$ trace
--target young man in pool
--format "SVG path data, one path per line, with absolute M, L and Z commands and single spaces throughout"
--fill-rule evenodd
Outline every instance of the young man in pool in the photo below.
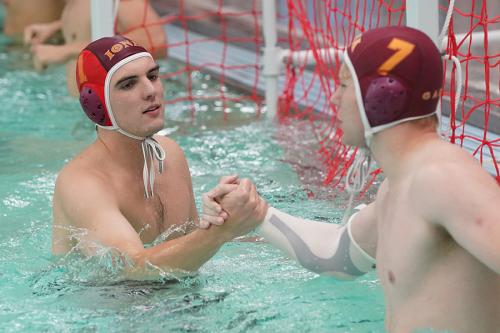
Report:
M 458 147 L 442 140 L 437 132 L 436 106 L 440 92 L 443 72 L 440 54 L 430 39 L 420 31 L 404 27 L 388 27 L 365 32 L 346 50 L 340 74 L 340 86 L 330 99 L 338 109 L 338 121 L 343 133 L 343 143 L 367 150 L 383 170 L 386 177 L 378 190 L 375 201 L 351 216 L 346 226 L 302 220 L 270 207 L 261 221 L 257 216 L 250 216 L 259 233 L 272 244 L 281 249 L 308 269 L 342 278 L 354 278 L 368 272 L 376 262 L 376 268 L 386 299 L 386 329 L 390 332 L 413 332 L 421 328 L 455 332 L 498 332 L 500 324 L 500 188 L 493 178 L 468 154 Z M 204 213 L 201 225 L 222 224 L 225 218 L 217 213 L 228 214 L 231 223 L 241 217 L 232 215 L 246 205 L 232 197 L 232 190 L 236 185 L 223 181 L 217 187 L 203 196 Z
M 53 64 L 66 63 L 66 70 L 67 86 L 71 95 L 78 96 L 75 77 L 76 59 L 79 53 L 91 40 L 90 0 L 67 0 L 61 18 L 53 22 L 28 26 L 25 30 L 25 43 L 31 45 L 34 65 L 37 70 L 42 70 L 47 66 Z M 162 24 L 152 24 L 138 28 L 142 23 L 144 17 L 146 24 L 160 21 L 159 17 L 150 5 L 145 6 L 145 0 L 128 0 L 118 2 L 117 23 L 117 31 L 124 34 L 129 38 L 144 46 L 156 57 L 162 57 L 166 55 L 166 36 Z M 45 44 L 46 40 L 58 30 L 62 30 L 65 43 L 61 45 L 55 45 Z M 148 12 L 143 14 L 144 10 Z
M 222 244 L 251 229 L 247 224 L 229 223 L 220 228 L 203 229 L 193 228 L 199 223 L 194 201 L 190 173 L 182 150 L 172 139 L 154 134 L 163 128 L 164 118 L 163 86 L 158 76 L 159 72 L 157 64 L 146 50 L 125 37 L 116 36 L 98 40 L 88 45 L 78 57 L 77 76 L 81 105 L 86 114 L 97 126 L 97 139 L 63 168 L 57 178 L 53 202 L 53 228 L 52 251 L 56 256 L 77 250 L 90 257 L 104 248 L 110 248 L 135 263 L 125 271 L 129 277 L 140 278 L 146 276 L 148 267 L 160 268 L 165 271 L 195 271 L 217 251 Z M 247 192 L 257 198 L 255 188 L 249 181 L 243 181 L 236 192 L 236 197 L 241 192 L 240 202 L 247 202 Z M 150 243 L 169 230 L 168 239 L 155 246 L 145 248 L 144 244 Z M 253 209 L 244 206 L 241 214 L 254 215 Z
M 31 0 L 2 0 L 0 2 L 4 4 L 5 10 L 4 33 L 11 38 L 13 44 L 22 44 L 24 29 L 28 26 L 35 23 L 49 23 L 59 18 L 64 7 L 64 0 L 39 0 L 35 1 Z

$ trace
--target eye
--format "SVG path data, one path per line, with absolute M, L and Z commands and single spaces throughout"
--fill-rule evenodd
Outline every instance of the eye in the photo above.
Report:
M 129 90 L 133 88 L 136 82 L 134 81 L 136 80 L 127 80 L 120 85 L 120 89 L 123 90 Z
M 148 79 L 152 81 L 156 81 L 159 77 L 159 73 L 157 72 L 153 72 L 148 74 Z

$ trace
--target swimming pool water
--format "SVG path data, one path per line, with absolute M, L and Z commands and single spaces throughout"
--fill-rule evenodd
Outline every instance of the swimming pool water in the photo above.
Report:
M 7 49 L 4 45 L 0 51 L 0 332 L 7 332 L 274 332 L 383 332 L 384 311 L 382 292 L 373 272 L 354 282 L 340 282 L 308 272 L 267 244 L 260 242 L 232 242 L 226 245 L 202 268 L 197 276 L 174 282 L 163 280 L 148 282 L 121 281 L 120 274 L 110 268 L 108 256 L 85 259 L 77 256 L 55 259 L 50 255 L 51 197 L 58 170 L 95 138 L 94 128 L 81 111 L 77 100 L 67 97 L 63 67 L 52 67 L 42 74 L 31 71 L 29 55 L 22 49 Z M 263 196 L 274 206 L 290 213 L 317 220 L 339 221 L 342 213 L 331 200 L 307 200 L 307 194 L 296 173 L 285 160 L 282 146 L 275 138 L 284 128 L 264 119 L 256 120 L 250 105 L 232 103 L 229 121 L 224 123 L 216 100 L 196 107 L 200 110 L 194 120 L 183 104 L 167 107 L 166 133 L 181 145 L 189 161 L 198 208 L 200 194 L 214 186 L 220 176 L 233 173 L 252 178 Z M 217 88 L 217 82 L 200 73 L 192 73 L 194 81 L 204 95 Z M 182 80 L 165 82 L 166 97 L 170 98 L 183 93 Z M 164 62 L 163 70 L 167 71 L 176 65 Z M 331 190 L 314 188 L 318 192 Z

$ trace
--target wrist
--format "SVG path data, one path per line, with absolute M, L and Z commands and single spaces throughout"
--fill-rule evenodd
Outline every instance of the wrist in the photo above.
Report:
M 264 206 L 261 213 L 257 219 L 257 224 L 256 228 L 259 228 L 269 217 L 267 216 L 271 214 L 270 213 L 274 208 L 264 201 Z
M 215 225 L 209 225 L 211 226 L 207 229 L 199 229 L 200 232 L 203 232 L 205 237 L 207 236 L 214 245 L 219 246 L 219 247 L 235 238 L 235 237 L 230 231 L 226 231 L 225 228 Z
M 269 220 L 273 214 L 274 212 L 278 211 L 277 209 L 272 206 L 268 205 L 267 205 L 266 209 L 266 213 L 262 219 L 262 221 L 260 223 L 261 225 L 266 222 L 269 222 Z
M 54 33 L 61 29 L 62 29 L 62 22 L 61 20 L 57 20 L 50 23 L 49 26 L 52 31 L 52 33 Z

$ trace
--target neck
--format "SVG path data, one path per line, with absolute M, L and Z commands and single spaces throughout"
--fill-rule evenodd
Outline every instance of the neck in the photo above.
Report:
M 440 140 L 436 131 L 432 126 L 422 127 L 411 122 L 407 122 L 385 130 L 374 135 L 370 149 L 373 157 L 382 169 L 385 175 L 389 180 L 393 179 L 397 179 L 405 175 L 406 166 L 411 163 L 410 158 L 418 151 L 419 151 L 431 141 Z
M 116 131 L 108 130 L 99 128 L 97 133 L 98 139 L 97 138 L 98 143 L 102 145 L 114 162 L 123 168 L 130 169 L 137 172 L 141 176 L 144 162 L 142 147 L 142 140 L 133 139 Z

